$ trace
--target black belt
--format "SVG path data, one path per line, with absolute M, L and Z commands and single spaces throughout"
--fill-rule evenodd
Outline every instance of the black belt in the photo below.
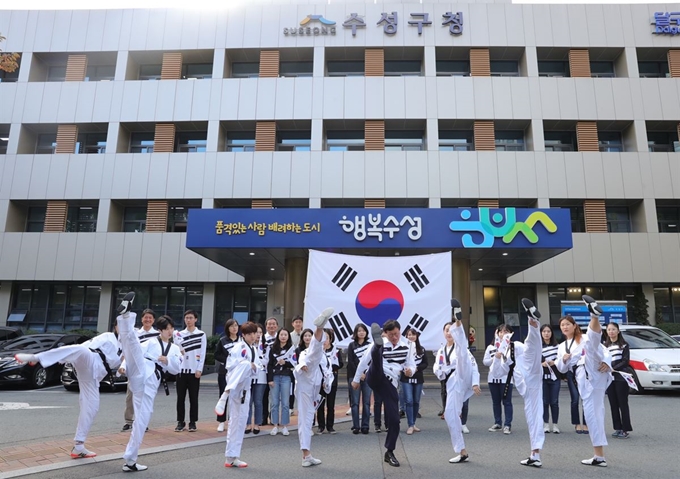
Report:
M 100 357 L 104 367 L 107 372 L 107 376 L 110 380 L 110 386 L 112 390 L 115 390 L 114 379 L 114 374 L 109 365 L 107 361 L 104 353 L 99 348 L 95 349 L 90 349 L 91 351 L 97 353 Z
M 161 383 L 163 386 L 166 396 L 169 396 L 169 389 L 167 384 L 165 372 L 164 372 L 162 367 L 159 364 L 155 363 L 155 374 L 157 378 Z M 153 361 L 149 358 L 144 358 L 150 361 Z

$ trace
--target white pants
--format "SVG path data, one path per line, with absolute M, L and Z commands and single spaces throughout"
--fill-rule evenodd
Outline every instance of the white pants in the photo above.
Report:
M 589 434 L 593 447 L 607 446 L 605 419 L 605 398 L 606 390 L 611 382 L 611 374 L 598 372 L 599 365 L 606 360 L 611 364 L 610 359 L 605 357 L 603 348 L 600 343 L 600 333 L 593 332 L 589 327 L 587 331 L 588 341 L 584 344 L 585 354 L 585 364 L 577 369 L 578 388 L 582 399 L 585 419 L 588 426 Z
M 545 438 L 545 433 L 543 427 L 543 402 L 542 389 L 531 388 L 527 388 L 523 396 L 524 402 L 524 409 L 530 437 L 531 450 L 539 450 L 543 449 Z
M 447 384 L 447 398 L 444 416 L 450 433 L 452 445 L 455 453 L 459 453 L 465 448 L 465 444 L 462 431 L 462 424 L 460 416 L 461 414 L 464 401 L 464 393 L 456 391 L 454 387 L 448 387 L 448 381 Z M 451 383 L 453 383 L 453 378 L 449 378 Z
M 99 383 L 107 374 L 99 355 L 82 345 L 71 345 L 61 347 L 40 353 L 36 355 L 42 366 L 46 368 L 57 363 L 72 363 L 77 373 L 79 388 L 79 415 L 74 441 L 85 443 L 88 434 L 99 408 Z
M 605 417 L 605 397 L 606 389 L 594 389 L 587 398 L 583 398 L 583 406 L 585 419 L 588 426 L 589 434 L 593 447 L 608 446 L 606 434 Z
M 236 458 L 240 457 L 248 415 L 250 402 L 250 387 L 243 389 L 231 389 L 228 401 L 229 413 L 228 429 L 226 439 L 225 457 L 232 457 Z
M 295 378 L 296 380 L 295 391 L 296 398 L 298 402 L 298 436 L 301 450 L 311 450 L 311 436 L 312 426 L 316 409 L 315 400 L 316 402 L 321 386 L 321 375 L 319 369 L 319 365 L 323 355 L 322 342 L 317 341 L 313 335 L 306 356 L 307 372 L 300 370 L 295 370 Z

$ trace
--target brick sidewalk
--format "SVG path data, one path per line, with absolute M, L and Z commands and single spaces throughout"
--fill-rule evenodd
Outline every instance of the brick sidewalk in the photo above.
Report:
M 109 434 L 89 436 L 85 446 L 90 450 L 97 453 L 97 457 L 89 459 L 71 459 L 69 454 L 73 446 L 72 436 L 55 441 L 39 442 L 21 446 L 0 448 L 0 477 L 12 477 L 45 470 L 76 466 L 77 464 L 117 460 L 122 461 L 122 455 L 129 439 L 130 433 L 117 431 Z M 166 427 L 149 429 L 145 434 L 139 456 L 162 451 L 197 446 L 225 441 L 226 432 L 220 433 L 216 431 L 216 421 L 197 422 L 198 431 L 190 433 L 186 431 L 179 433 L 174 432 L 174 423 Z M 350 420 L 345 414 L 348 406 L 344 404 L 336 406 L 336 424 Z M 272 427 L 263 426 L 259 435 L 249 435 L 245 437 L 261 437 L 267 435 Z M 291 417 L 289 429 L 297 430 L 297 415 Z

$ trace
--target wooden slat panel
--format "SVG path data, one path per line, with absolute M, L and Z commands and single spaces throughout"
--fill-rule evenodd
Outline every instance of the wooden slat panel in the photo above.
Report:
M 586 232 L 593 233 L 608 233 L 606 215 L 605 200 L 597 199 L 584 200 L 584 211 Z
M 174 151 L 175 135 L 176 128 L 174 124 L 156 124 L 154 138 L 154 152 L 170 153 Z
M 588 121 L 581 121 L 576 124 L 577 139 L 578 151 L 599 151 L 598 134 L 597 126 L 596 122 Z
M 87 66 L 88 62 L 87 55 L 69 55 L 68 57 L 65 76 L 65 81 L 84 81 L 86 74 Z
M 669 73 L 672 78 L 680 78 L 680 50 L 669 50 L 668 55 Z
M 168 207 L 168 202 L 164 200 L 149 200 L 147 205 L 146 228 L 145 232 L 167 232 Z
M 474 122 L 474 147 L 475 151 L 495 151 L 495 141 L 494 122 L 491 120 L 478 120 Z
M 380 48 L 367 48 L 365 51 L 365 76 L 384 76 L 384 49 Z
M 471 76 L 491 76 L 490 67 L 490 58 L 489 49 L 470 49 L 470 70 Z
M 384 151 L 385 147 L 385 127 L 384 120 L 365 120 L 365 151 Z
M 66 201 L 48 201 L 47 204 L 46 213 L 43 232 L 64 232 L 66 227 L 66 221 L 67 217 L 68 205 Z
M 478 202 L 478 208 L 499 208 L 499 200 L 497 199 L 479 199 Z
M 164 53 L 163 56 L 162 63 L 161 80 L 177 80 L 181 79 L 182 63 L 182 53 L 176 52 L 171 53 Z
M 569 57 L 570 77 L 584 77 L 591 78 L 591 73 L 589 55 L 589 51 L 585 49 L 581 49 L 577 50 L 569 50 Z
M 277 50 L 270 51 L 262 51 L 260 54 L 259 77 L 262 78 L 278 78 L 279 74 L 280 56 L 280 52 Z
M 252 199 L 251 202 L 251 208 L 254 209 L 272 209 L 273 207 L 273 200 L 269 199 Z
M 257 121 L 256 126 L 255 151 L 275 151 L 276 145 L 276 122 L 272 121 Z
M 364 202 L 364 208 L 379 208 L 383 209 L 386 207 L 385 200 L 386 199 L 365 199 Z
M 78 133 L 78 129 L 77 125 L 68 125 L 60 124 L 58 126 L 55 153 L 61 153 L 74 154 Z

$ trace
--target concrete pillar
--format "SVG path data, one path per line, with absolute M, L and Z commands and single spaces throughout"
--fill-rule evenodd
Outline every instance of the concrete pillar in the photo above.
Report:
M 284 303 L 284 281 L 276 280 L 276 281 L 267 281 L 267 318 L 272 317 L 276 318 L 280 326 L 291 330 L 291 321 L 285 322 L 283 313 L 281 309 Z M 293 315 L 299 314 L 294 312 Z M 285 312 L 285 307 L 283 309 Z
M 29 82 L 29 75 L 31 67 L 33 60 L 33 52 L 22 52 L 20 61 L 21 63 L 19 70 L 19 73 L 17 81 L 20 82 Z
M 204 209 L 213 209 L 215 206 L 215 202 L 213 198 L 203 198 L 202 201 L 201 208 Z
M 467 330 L 470 324 L 470 263 L 468 259 L 453 258 L 452 261 L 452 297 L 458 299 L 462 305 L 463 321 Z
M 310 198 L 309 201 L 309 207 L 310 209 L 315 208 L 321 208 L 321 199 L 319 198 Z
M 224 136 L 221 131 L 220 124 L 220 120 L 210 120 L 208 123 L 208 127 L 206 143 L 206 151 L 211 152 L 224 151 Z
M 426 149 L 429 151 L 435 151 L 439 150 L 438 121 L 440 120 L 436 119 L 428 119 L 426 122 Z
M 548 198 L 538 198 L 536 207 L 539 208 L 543 209 L 544 208 L 550 208 L 550 199 Z
M 424 71 L 424 75 L 427 77 L 436 77 L 436 46 L 424 46 L 424 57 L 423 61 Z
M 101 333 L 111 331 L 114 319 L 112 315 L 113 290 L 113 286 L 111 282 L 103 282 L 101 286 L 101 290 L 98 315 L 97 331 Z
M 543 123 L 541 119 L 533 119 L 528 129 L 527 134 L 527 149 L 530 151 L 545 151 L 545 145 Z
M 646 126 L 646 120 L 634 120 L 633 122 L 634 134 L 638 152 L 648 152 L 648 144 Z
M 536 306 L 541 313 L 542 316 L 541 321 L 542 324 L 551 324 L 550 317 L 548 286 L 547 284 L 536 284 Z
M 117 54 L 116 66 L 114 76 L 114 81 L 122 81 L 135 79 L 137 78 L 132 78 L 133 74 L 133 68 L 130 69 L 130 78 L 127 74 L 128 68 L 128 64 L 129 62 L 131 67 L 136 66 L 133 61 L 128 62 L 129 58 L 129 51 L 119 51 Z M 138 74 L 134 71 L 134 75 Z
M 537 47 L 525 47 L 525 54 L 521 61 L 522 75 L 532 77 L 538 77 L 537 52 Z
M 201 330 L 205 332 L 208 337 L 213 335 L 215 320 L 215 294 L 216 288 L 215 283 L 204 283 L 203 292 L 201 318 L 200 317 Z
M 292 317 L 303 312 L 308 262 L 308 258 L 288 258 L 285 260 L 284 287 L 284 324 L 290 324 Z
M 311 140 L 311 146 L 310 144 L 311 151 L 323 151 L 324 147 L 324 136 L 323 119 L 312 119 Z
M 2 281 L 0 284 L 0 326 L 7 326 L 7 319 L 9 315 L 11 306 L 11 298 L 13 286 L 13 281 Z
M 112 203 L 110 199 L 105 199 L 100 199 L 98 204 L 97 219 L 96 232 L 109 232 L 109 223 Z
M 225 70 L 226 50 L 223 48 L 216 48 L 214 51 L 213 66 L 212 79 L 221 79 L 225 77 Z
M 656 325 L 656 309 L 654 293 L 654 284 L 643 284 L 641 285 L 643 293 L 648 301 L 648 310 L 649 316 L 648 320 L 651 325 Z
M 313 71 L 313 77 L 325 77 L 325 46 L 314 46 Z
M 428 198 L 428 208 L 441 208 L 441 198 Z
M 10 126 L 9 139 L 7 147 L 7 155 L 14 155 L 21 152 L 19 150 L 20 140 L 21 142 L 22 127 L 21 123 L 11 123 Z M 33 144 L 33 152 L 35 149 L 35 144 Z M 26 153 L 25 150 L 20 153 Z

